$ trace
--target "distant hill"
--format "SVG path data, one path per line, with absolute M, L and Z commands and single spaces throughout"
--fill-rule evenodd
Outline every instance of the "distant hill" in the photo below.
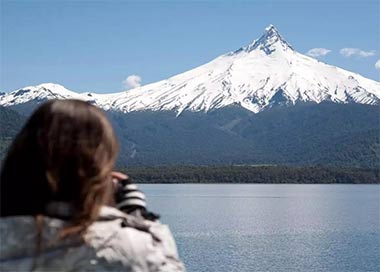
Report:
M 173 111 L 148 111 L 125 113 L 111 111 L 107 113 L 117 133 L 121 146 L 118 163 L 118 167 L 174 165 L 204 165 L 269 164 L 299 166 L 319 165 L 324 166 L 370 168 L 378 168 L 380 159 L 380 141 L 379 110 L 378 106 L 354 104 L 338 104 L 332 103 L 310 104 L 303 103 L 290 107 L 282 106 L 274 107 L 263 112 L 255 114 L 240 107 L 229 107 L 208 112 L 183 112 L 179 117 Z M 1 132 L 0 137 L 2 154 L 25 120 L 25 117 L 8 108 L 1 107 Z M 18 110 L 25 112 L 18 106 Z
M 185 112 L 176 118 L 174 112 L 135 112 L 127 114 L 109 114 L 117 131 L 123 148 L 120 155 L 121 161 L 127 165 L 169 165 L 182 164 L 205 165 L 246 164 L 317 165 L 374 168 L 379 167 L 380 149 L 379 107 L 355 104 L 343 105 L 328 103 L 321 104 L 306 104 L 290 107 L 276 107 L 261 113 L 255 114 L 237 107 L 226 108 L 206 113 Z

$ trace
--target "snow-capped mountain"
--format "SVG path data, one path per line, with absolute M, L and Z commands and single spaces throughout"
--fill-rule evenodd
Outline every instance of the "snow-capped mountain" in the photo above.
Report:
M 106 109 L 107 110 L 111 107 L 106 103 L 112 98 L 113 94 L 100 94 L 85 92 L 87 93 L 77 93 L 73 91 L 67 89 L 63 86 L 58 84 L 50 83 L 45 83 L 35 86 L 28 86 L 21 89 L 16 90 L 9 93 L 0 93 L 0 106 L 11 106 L 15 105 L 22 104 L 32 101 L 36 101 L 38 102 L 53 99 L 78 99 L 87 101 L 97 105 Z
M 89 101 L 107 110 L 113 110 L 125 112 L 149 110 L 175 110 L 179 115 L 183 110 L 198 111 L 208 111 L 236 104 L 255 113 L 259 112 L 276 104 L 295 104 L 299 102 L 316 102 L 329 101 L 337 103 L 356 103 L 376 105 L 380 103 L 380 83 L 363 77 L 358 74 L 329 65 L 295 51 L 291 45 L 285 41 L 276 28 L 272 25 L 266 28 L 262 36 L 247 46 L 221 56 L 203 65 L 165 80 L 126 91 L 112 94 L 76 93 L 56 84 L 42 84 L 37 86 L 27 87 L 8 93 L 0 94 L 0 105 L 9 106 L 25 103 L 32 100 L 43 100 L 55 98 L 76 98 Z

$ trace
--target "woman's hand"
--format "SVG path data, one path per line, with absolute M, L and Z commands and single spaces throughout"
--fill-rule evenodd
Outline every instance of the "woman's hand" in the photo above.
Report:
M 115 187 L 118 185 L 119 181 L 129 179 L 128 175 L 122 173 L 120 172 L 115 171 L 111 172 L 111 179 Z

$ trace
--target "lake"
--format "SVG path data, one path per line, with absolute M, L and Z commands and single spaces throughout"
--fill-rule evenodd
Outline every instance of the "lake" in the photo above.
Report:
M 380 271 L 380 185 L 331 185 L 221 184 L 186 184 L 156 185 L 146 184 L 139 187 L 146 193 L 150 209 L 161 214 L 161 221 L 169 225 L 175 237 L 180 255 L 186 266 L 188 271 L 349 271 Z

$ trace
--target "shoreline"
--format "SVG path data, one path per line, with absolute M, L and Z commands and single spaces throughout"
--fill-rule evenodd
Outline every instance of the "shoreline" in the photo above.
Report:
M 262 165 L 244 166 L 240 165 L 236 166 L 232 165 L 224 166 L 181 166 L 145 167 L 131 167 L 120 170 L 129 176 L 132 182 L 143 184 L 380 184 L 380 169 L 370 169 L 317 166 L 294 166 Z

